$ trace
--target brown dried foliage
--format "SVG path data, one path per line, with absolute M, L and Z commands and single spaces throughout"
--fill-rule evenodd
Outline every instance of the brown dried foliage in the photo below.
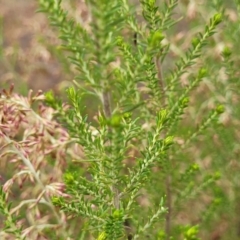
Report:
M 51 228 L 55 230 L 57 236 L 66 236 L 66 216 L 58 211 L 53 205 L 51 201 L 51 196 L 56 195 L 58 196 L 69 197 L 64 191 L 64 185 L 62 182 L 62 175 L 67 165 L 67 161 L 78 154 L 79 149 L 71 142 L 71 138 L 63 127 L 54 120 L 54 110 L 48 107 L 43 104 L 44 96 L 40 90 L 36 95 L 30 90 L 27 98 L 13 93 L 13 84 L 9 90 L 3 90 L 0 97 L 0 180 L 3 184 L 3 189 L 6 194 L 8 199 L 13 202 L 12 214 L 24 216 L 19 222 L 23 229 L 23 235 L 30 239 L 42 239 L 43 233 L 45 228 Z M 10 235 L 3 235 L 0 239 L 15 239 Z M 4 227 L 0 223 L 0 228 Z M 49 222 L 54 224 L 45 224 Z

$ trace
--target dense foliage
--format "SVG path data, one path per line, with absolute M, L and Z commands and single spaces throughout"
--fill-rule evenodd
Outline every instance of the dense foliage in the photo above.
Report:
M 209 239 L 238 239 L 239 183 L 238 171 L 239 165 L 239 102 L 238 57 L 239 15 L 240 4 L 237 0 L 227 7 L 224 1 L 206 1 L 204 8 L 210 12 L 201 17 L 194 16 L 194 10 L 188 17 L 193 23 L 187 23 L 177 0 L 170 0 L 160 4 L 155 0 L 142 0 L 137 3 L 125 0 L 86 0 L 89 21 L 79 22 L 61 5 L 66 1 L 54 0 L 39 0 L 39 12 L 45 13 L 62 43 L 58 48 L 65 56 L 75 75 L 72 86 L 66 89 L 68 99 L 65 103 L 51 91 L 44 93 L 40 91 L 34 96 L 31 90 L 26 98 L 13 93 L 13 86 L 2 92 L 0 100 L 0 153 L 3 168 L 10 171 L 3 171 L 5 181 L 1 189 L 0 208 L 4 221 L 0 234 L 1 239 L 109 239 L 182 239 L 186 240 Z M 176 43 L 174 39 L 183 20 L 186 36 Z

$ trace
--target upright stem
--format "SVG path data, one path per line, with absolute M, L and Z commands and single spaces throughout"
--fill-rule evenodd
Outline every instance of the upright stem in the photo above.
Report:
M 110 95 L 109 91 L 105 89 L 105 91 L 103 93 L 103 105 L 105 116 L 106 118 L 110 118 L 111 116 L 111 110 L 110 99 Z
M 171 230 L 171 221 L 172 207 L 172 203 L 171 186 L 171 178 L 170 174 L 168 174 L 166 180 L 166 196 L 167 200 L 166 202 L 168 210 L 167 214 L 166 215 L 166 220 L 165 231 L 167 236 L 167 240 L 171 239 L 170 238 Z
M 167 171 L 165 186 L 166 184 L 166 194 L 167 200 L 166 204 L 167 204 L 168 211 L 166 215 L 166 221 L 165 230 L 167 237 L 168 240 L 170 239 L 171 233 L 171 222 L 172 206 L 172 202 L 171 183 L 171 175 Z M 164 107 L 167 103 L 167 101 L 165 89 L 164 79 L 163 79 L 161 62 L 160 60 L 160 56 L 157 56 L 155 62 L 157 70 L 157 76 L 159 80 L 159 85 L 161 90 L 162 96 L 162 106 Z
M 157 76 L 159 80 L 159 85 L 161 90 L 162 96 L 162 106 L 164 107 L 166 103 L 166 100 L 165 87 L 164 81 L 162 73 L 162 68 L 161 63 L 160 56 L 157 56 L 155 60 L 155 63 L 157 71 Z
M 103 94 L 103 103 L 104 111 L 106 118 L 110 119 L 111 117 L 111 108 L 110 97 L 110 93 L 106 88 Z M 120 208 L 119 197 L 119 192 L 115 184 L 112 184 L 111 189 L 113 193 L 114 197 L 113 202 L 115 210 Z M 108 130 L 109 134 L 111 135 L 112 130 L 110 126 L 109 125 Z M 112 142 L 108 143 L 111 144 L 111 143 Z

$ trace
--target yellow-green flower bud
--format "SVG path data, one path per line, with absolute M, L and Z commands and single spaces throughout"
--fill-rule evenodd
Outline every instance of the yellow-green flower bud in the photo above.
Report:
M 164 37 L 162 33 L 163 32 L 157 31 L 153 33 L 152 33 L 150 37 L 150 46 L 151 48 L 155 48 L 155 47 L 159 46 L 160 42 L 164 39 Z
M 223 15 L 220 13 L 216 13 L 218 14 L 215 14 L 213 18 L 215 25 L 217 25 L 222 21 Z

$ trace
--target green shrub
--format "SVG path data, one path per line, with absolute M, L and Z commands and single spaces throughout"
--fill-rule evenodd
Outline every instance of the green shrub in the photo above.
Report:
M 204 17 L 192 16 L 192 23 L 185 23 L 186 42 L 190 44 L 187 49 L 184 42 L 177 47 L 173 39 L 181 25 L 182 18 L 178 16 L 181 9 L 177 0 L 171 0 L 166 3 L 157 4 L 155 0 L 142 0 L 136 6 L 125 0 L 87 0 L 89 21 L 84 24 L 77 22 L 68 12 L 63 9 L 59 0 L 39 0 L 40 11 L 45 13 L 56 30 L 63 44 L 58 48 L 66 52 L 66 57 L 78 72 L 71 87 L 67 89 L 68 102 L 64 103 L 51 92 L 32 94 L 25 98 L 12 94 L 13 88 L 4 90 L 0 100 L 1 122 L 0 128 L 1 140 L 1 154 L 6 170 L 10 160 L 16 168 L 4 176 L 10 179 L 5 182 L 1 191 L 0 210 L 5 217 L 5 223 L 0 233 L 1 239 L 87 239 L 183 239 L 187 240 L 212 239 L 219 235 L 223 239 L 238 239 L 236 210 L 239 197 L 236 190 L 239 186 L 237 173 L 239 146 L 238 118 L 240 113 L 236 107 L 239 97 L 237 41 L 239 34 L 239 19 L 232 21 L 230 14 L 236 13 L 224 11 L 232 8 L 221 1 L 205 2 L 205 10 L 210 8 L 211 15 L 203 26 Z M 17 206 L 8 205 L 7 200 L 13 190 L 20 198 L 10 200 Z M 22 193 L 13 185 L 16 181 L 22 188 Z M 196 25 L 200 32 L 195 34 Z M 139 17 L 138 8 L 142 11 Z M 236 0 L 236 6 L 240 6 Z

